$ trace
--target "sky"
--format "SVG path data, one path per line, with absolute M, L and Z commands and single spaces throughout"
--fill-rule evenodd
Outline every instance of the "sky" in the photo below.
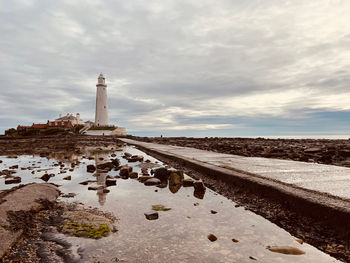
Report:
M 291 1 L 277 0 L 251 0 L 247 1 L 229 0 L 54 0 L 0 0 L 0 134 L 8 128 L 53 120 L 60 114 L 80 113 L 83 120 L 94 120 L 97 76 L 102 72 L 106 78 L 110 123 L 119 126 L 126 127 L 129 134 L 143 136 L 246 137 L 287 136 L 350 136 L 350 0 Z

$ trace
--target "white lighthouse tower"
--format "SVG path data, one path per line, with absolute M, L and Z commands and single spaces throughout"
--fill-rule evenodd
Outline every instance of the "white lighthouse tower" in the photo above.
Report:
M 97 87 L 96 96 L 96 103 L 95 122 L 95 126 L 107 126 L 109 125 L 108 112 L 107 89 L 107 85 L 105 83 L 105 78 L 102 73 L 101 73 L 98 78 L 98 82 L 96 86 Z

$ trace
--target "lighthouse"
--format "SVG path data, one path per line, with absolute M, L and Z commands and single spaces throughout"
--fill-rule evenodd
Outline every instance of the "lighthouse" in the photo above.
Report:
M 108 115 L 108 111 L 107 90 L 107 86 L 105 82 L 105 78 L 102 73 L 101 73 L 98 78 L 98 82 L 96 86 L 97 87 L 96 96 L 96 103 L 95 122 L 95 126 L 108 126 L 109 124 Z

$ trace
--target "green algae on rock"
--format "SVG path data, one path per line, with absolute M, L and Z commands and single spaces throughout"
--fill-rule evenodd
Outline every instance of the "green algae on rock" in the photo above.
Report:
M 157 211 L 168 211 L 172 209 L 167 207 L 166 207 L 163 205 L 152 205 L 152 210 Z
M 98 227 L 98 228 L 91 225 L 84 224 L 80 224 L 75 222 L 67 222 L 69 223 L 65 223 L 63 227 L 71 230 L 71 234 L 78 237 L 84 237 L 96 239 L 100 239 L 100 238 L 108 236 L 110 232 L 110 229 L 108 225 L 102 224 Z

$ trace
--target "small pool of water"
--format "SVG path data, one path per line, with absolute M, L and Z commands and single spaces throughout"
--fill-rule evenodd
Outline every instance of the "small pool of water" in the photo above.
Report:
M 334 258 L 305 243 L 299 244 L 294 237 L 284 230 L 258 215 L 246 210 L 242 207 L 236 207 L 234 202 L 208 189 L 202 199 L 194 197 L 194 187 L 182 187 L 176 192 L 168 187 L 146 186 L 135 179 L 117 179 L 117 185 L 107 187 L 105 183 L 107 175 L 113 177 L 119 175 L 119 171 L 88 173 L 85 168 L 89 164 L 97 164 L 110 159 L 113 153 L 123 164 L 131 165 L 134 171 L 141 173 L 140 162 L 129 163 L 122 157 L 125 151 L 135 155 L 142 155 L 160 167 L 165 165 L 158 160 L 133 147 L 127 146 L 123 149 L 118 151 L 99 151 L 95 149 L 86 149 L 85 155 L 76 155 L 68 153 L 60 154 L 53 153 L 50 157 L 28 156 L 19 156 L 15 158 L 0 156 L 0 170 L 8 169 L 14 165 L 18 165 L 16 176 L 21 176 L 23 184 L 33 182 L 42 183 L 41 176 L 46 173 L 56 175 L 50 178 L 49 182 L 60 185 L 60 189 L 64 194 L 73 193 L 77 195 L 73 198 L 59 198 L 67 202 L 82 202 L 87 206 L 96 207 L 102 210 L 111 212 L 119 219 L 116 224 L 119 231 L 99 240 L 70 237 L 66 237 L 70 242 L 84 249 L 82 262 L 252 262 L 256 261 L 261 262 L 337 262 Z M 269 246 L 292 246 L 307 252 L 303 255 L 286 255 L 272 252 L 265 248 Z M 172 209 L 168 211 L 159 211 L 159 219 L 150 221 L 145 218 L 144 213 L 151 211 L 152 205 L 161 204 Z M 9 189 L 15 185 L 5 185 L 3 175 L 0 179 L 0 189 Z M 206 237 L 210 234 L 214 234 L 219 240 L 212 242 Z M 94 191 L 87 189 L 91 185 L 102 186 L 100 190 Z M 88 180 L 94 181 L 85 186 L 79 183 Z M 71 175 L 71 180 L 63 180 L 67 175 Z M 240 242 L 232 242 L 233 238 Z M 212 210 L 218 212 L 213 215 Z

